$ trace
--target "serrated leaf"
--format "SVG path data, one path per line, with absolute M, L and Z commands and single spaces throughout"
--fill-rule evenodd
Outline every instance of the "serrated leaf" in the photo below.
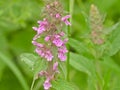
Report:
M 52 84 L 52 88 L 54 88 L 56 90 L 80 90 L 76 87 L 78 86 L 76 86 L 72 83 L 66 81 L 64 80 L 59 80 L 61 79 L 58 80 L 53 82 Z
M 43 69 L 46 69 L 46 65 L 47 67 L 46 63 L 47 65 L 46 61 L 37 56 L 33 55 L 35 54 L 27 53 L 25 53 L 20 56 L 22 61 L 26 62 L 24 63 L 27 64 L 28 67 L 32 69 L 30 70 L 32 70 L 34 75 L 39 74 L 37 73 Z
M 70 65 L 76 69 L 83 72 L 87 73 L 88 75 L 94 77 L 95 75 L 95 67 L 93 61 L 88 59 L 85 57 L 74 53 L 70 53 Z
M 25 62 L 26 65 L 27 63 L 28 67 L 30 67 L 32 69 L 35 63 L 39 57 L 34 55 L 30 53 L 23 53 L 23 55 L 22 53 L 20 57 L 23 62 Z
M 120 25 L 117 29 L 116 27 L 115 33 L 114 31 L 111 37 L 111 47 L 109 53 L 110 51 L 110 56 L 112 56 L 116 54 L 120 49 Z

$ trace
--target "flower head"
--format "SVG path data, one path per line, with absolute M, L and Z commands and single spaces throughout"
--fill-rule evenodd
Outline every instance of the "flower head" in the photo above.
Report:
M 64 16 L 61 20 L 64 22 L 65 22 L 66 25 L 71 25 L 71 24 L 68 20 L 70 17 L 70 15 L 68 15 Z
M 53 2 L 51 1 L 45 6 L 44 13 L 45 18 L 43 20 L 36 22 L 38 23 L 38 27 L 33 27 L 33 29 L 38 33 L 33 37 L 32 44 L 36 47 L 35 51 L 40 57 L 44 59 L 48 62 L 48 66 L 47 67 L 43 72 L 43 70 L 37 75 L 40 76 L 45 77 L 45 80 L 43 85 L 45 90 L 49 90 L 52 87 L 51 82 L 52 80 L 56 79 L 56 76 L 58 72 L 59 74 L 58 68 L 58 64 L 59 66 L 58 60 L 63 61 L 67 60 L 66 59 L 66 54 L 68 51 L 65 45 L 68 40 L 69 39 L 65 39 L 65 34 L 62 30 L 63 25 L 63 21 L 66 25 L 71 25 L 71 24 L 68 20 L 70 17 L 70 15 L 62 16 L 63 15 L 62 6 L 59 1 L 53 0 Z
M 39 27 L 33 27 L 34 30 L 37 31 L 37 34 L 41 34 L 45 31 L 48 24 L 48 23 L 46 19 L 42 20 L 44 21 L 38 21 Z
M 49 88 L 52 87 L 51 82 L 50 84 L 50 79 L 48 77 L 47 81 L 46 79 L 43 85 L 45 90 L 51 89 Z

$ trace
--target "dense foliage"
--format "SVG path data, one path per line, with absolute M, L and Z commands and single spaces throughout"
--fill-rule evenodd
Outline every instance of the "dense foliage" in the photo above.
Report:
M 59 79 L 53 82 L 53 90 L 110 90 L 120 90 L 120 26 L 119 22 L 120 14 L 119 8 L 120 10 L 120 0 L 61 0 L 65 10 L 70 12 L 72 15 L 72 25 L 70 28 L 70 35 L 68 45 L 70 47 L 69 78 L 69 82 L 65 80 L 68 78 L 67 71 L 65 65 L 61 64 L 60 69 L 62 73 L 60 77 L 66 77 L 63 79 Z M 37 54 L 33 52 L 35 47 L 32 45 L 31 41 L 35 33 L 32 29 L 32 26 L 37 26 L 36 21 L 41 19 L 41 14 L 44 4 L 42 0 L 0 0 L 0 90 L 29 90 L 31 85 L 34 74 L 45 68 L 45 62 L 37 59 L 40 59 Z M 93 43 L 90 38 L 91 28 L 92 24 L 91 23 L 91 18 L 94 19 L 94 23 L 97 24 L 97 20 L 95 16 L 91 17 L 90 8 L 93 3 L 98 9 L 102 18 L 103 22 L 98 22 L 102 25 L 104 34 L 103 36 L 105 43 L 101 45 L 97 45 Z M 43 79 L 39 79 L 35 81 L 34 90 L 43 90 L 42 82 L 43 84 Z M 65 28 L 67 32 L 67 27 Z

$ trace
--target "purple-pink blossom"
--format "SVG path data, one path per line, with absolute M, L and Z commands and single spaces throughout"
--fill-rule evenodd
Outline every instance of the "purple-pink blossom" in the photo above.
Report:
M 58 47 L 62 46 L 63 45 L 63 41 L 59 38 L 55 38 L 53 41 L 53 45 L 54 44 Z
M 56 18 L 60 18 L 61 17 L 59 13 L 57 13 L 56 16 Z
M 48 22 L 45 18 L 43 21 L 38 21 L 39 27 L 33 27 L 34 30 L 38 32 L 37 33 L 38 35 L 43 33 L 45 31 L 48 24 Z
M 53 66 L 53 71 L 57 71 L 58 69 L 58 62 L 55 62 Z
M 64 45 L 58 49 L 58 57 L 61 61 L 65 61 L 66 59 L 66 55 L 65 55 L 68 51 L 65 45 Z
M 62 18 L 61 20 L 67 25 L 71 25 L 71 24 L 68 20 L 70 17 L 70 15 L 67 15 L 63 17 Z
M 45 90 L 49 90 L 51 88 L 49 87 L 53 87 L 52 86 L 50 82 L 50 79 L 48 77 L 47 81 L 46 79 L 43 85 Z
M 52 86 L 51 81 L 57 78 L 56 77 L 56 76 L 59 72 L 59 65 L 60 61 L 65 61 L 67 57 L 66 58 L 66 54 L 68 51 L 65 45 L 67 43 L 68 39 L 64 37 L 66 36 L 64 32 L 63 31 L 63 22 L 67 25 L 71 25 L 71 24 L 68 19 L 70 18 L 70 15 L 63 16 L 63 11 L 58 11 L 61 10 L 62 10 L 62 6 L 59 1 L 53 0 L 53 2 L 51 1 L 48 3 L 47 4 L 44 9 L 45 9 L 44 13 L 46 14 L 42 15 L 46 17 L 44 19 L 37 22 L 38 23 L 38 27 L 34 27 L 32 28 L 36 31 L 36 35 L 33 37 L 32 44 L 36 47 L 35 52 L 48 63 L 48 65 L 45 69 L 40 71 L 38 75 L 38 76 L 46 78 L 43 85 L 45 90 L 49 90 Z
M 62 52 L 58 52 L 58 57 L 61 61 L 65 61 L 66 59 L 66 55 Z

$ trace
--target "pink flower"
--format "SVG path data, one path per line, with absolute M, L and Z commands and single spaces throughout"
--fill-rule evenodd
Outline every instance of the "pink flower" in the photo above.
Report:
M 39 76 L 47 76 L 49 74 L 45 71 L 40 71 L 39 74 Z
M 61 39 L 57 38 L 53 40 L 53 44 L 54 44 L 58 47 L 62 46 L 63 45 L 63 41 Z
M 37 31 L 37 34 L 41 34 L 42 33 L 46 30 L 46 25 L 47 27 L 48 23 L 46 19 L 42 20 L 44 21 L 38 21 L 39 27 L 37 28 L 38 27 L 33 27 L 34 30 Z
M 68 51 L 66 47 L 67 46 L 63 46 L 59 48 L 58 51 L 63 53 L 67 53 Z
M 37 33 L 33 38 L 32 44 L 35 46 L 36 46 L 35 52 L 41 57 L 46 60 L 46 61 L 48 64 L 48 66 L 38 73 L 38 77 L 44 77 L 45 79 L 43 86 L 44 86 L 44 90 L 50 90 L 50 89 L 52 86 L 51 81 L 56 79 L 57 78 L 56 75 L 57 74 L 59 73 L 58 64 L 58 58 L 61 61 L 65 61 L 66 59 L 66 54 L 68 51 L 65 45 L 68 40 L 69 39 L 64 39 L 65 34 L 62 30 L 63 24 L 65 23 L 67 25 L 71 25 L 71 24 L 68 19 L 70 18 L 70 15 L 65 15 L 67 16 L 62 17 L 62 12 L 64 12 L 59 10 L 62 10 L 62 5 L 57 0 L 53 0 L 53 2 L 50 1 L 45 7 L 43 12 L 44 12 L 45 19 L 41 20 L 43 21 L 38 21 L 38 27 L 33 27 L 33 28 L 36 32 Z M 57 58 L 56 56 L 57 54 Z M 40 42 L 42 43 L 39 43 Z
M 45 39 L 45 41 L 49 41 L 50 40 L 50 36 L 46 36 Z
M 53 71 L 57 71 L 58 67 L 58 62 L 55 62 L 53 66 Z
M 60 14 L 58 14 L 60 13 L 56 14 L 56 18 L 60 18 Z
M 45 53 L 45 57 L 47 60 L 48 61 L 52 61 L 53 57 L 54 57 L 50 51 L 46 51 Z
M 45 54 L 41 49 L 37 48 L 36 48 L 35 52 L 36 50 L 36 54 L 37 52 L 39 56 L 40 55 L 42 57 L 46 56 L 45 55 Z
M 46 58 L 48 62 L 49 61 L 52 61 L 53 57 L 52 53 L 50 51 L 46 51 L 38 49 L 36 49 L 36 52 L 42 57 Z
M 50 84 L 50 79 L 48 77 L 47 81 L 46 79 L 43 85 L 45 90 L 51 89 L 49 88 L 52 87 L 51 82 Z
M 60 32 L 60 35 L 63 36 L 66 34 L 64 32 Z
M 66 55 L 64 53 L 60 52 L 58 52 L 58 57 L 61 61 L 65 61 L 66 59 Z
M 58 57 L 61 61 L 65 61 L 66 59 L 66 55 L 65 55 L 68 51 L 65 45 L 64 45 L 59 48 L 58 49 Z
M 71 25 L 71 24 L 68 20 L 70 17 L 70 15 L 68 15 L 64 16 L 61 20 L 64 22 L 65 22 L 66 25 Z
M 41 48 L 45 45 L 39 43 L 35 41 L 32 41 L 32 44 L 40 48 Z
M 62 46 L 64 42 L 60 39 L 60 35 L 54 35 L 54 38 L 52 42 L 54 43 L 52 44 L 54 44 L 58 47 Z
M 39 34 L 37 34 L 33 37 L 33 41 L 38 40 L 36 39 L 40 38 Z

